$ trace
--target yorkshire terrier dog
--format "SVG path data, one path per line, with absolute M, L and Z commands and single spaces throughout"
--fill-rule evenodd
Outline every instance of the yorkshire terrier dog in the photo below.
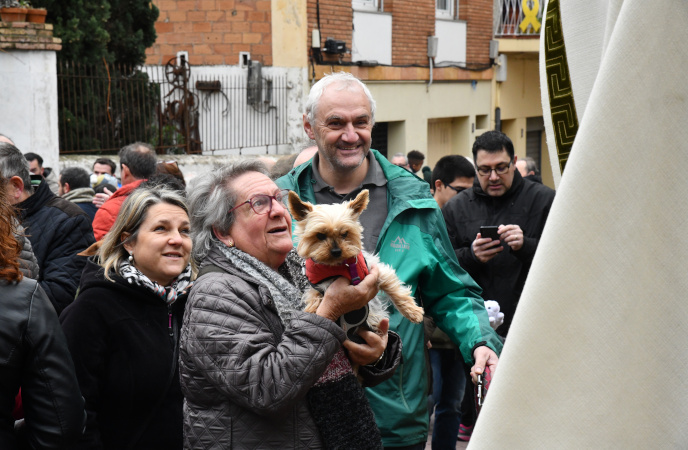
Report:
M 424 309 L 417 305 L 411 294 L 411 289 L 403 284 L 389 265 L 380 262 L 378 257 L 362 250 L 362 225 L 357 221 L 369 202 L 369 190 L 362 190 L 354 200 L 340 204 L 315 205 L 302 201 L 294 191 L 289 193 L 289 206 L 292 216 L 296 222 L 295 233 L 299 238 L 297 253 L 306 260 L 306 274 L 313 288 L 305 293 L 306 312 L 315 312 L 320 304 L 326 289 L 338 276 L 344 276 L 350 279 L 353 284 L 358 284 L 368 272 L 368 267 L 377 266 L 379 270 L 378 287 L 391 301 L 404 317 L 415 323 L 423 322 Z M 351 340 L 362 342 L 355 332 L 360 325 L 376 332 L 381 319 L 388 318 L 385 301 L 376 296 L 369 304 L 367 308 L 345 314 L 340 320 L 340 324 L 344 329 Z

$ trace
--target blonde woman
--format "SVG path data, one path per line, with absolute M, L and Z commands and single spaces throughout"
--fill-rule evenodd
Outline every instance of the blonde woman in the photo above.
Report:
M 185 199 L 177 192 L 157 187 L 136 189 L 126 200 L 111 230 L 106 236 L 97 256 L 89 261 L 83 274 L 78 298 L 62 313 L 61 320 L 75 364 L 88 415 L 86 431 L 77 448 L 132 449 L 158 449 L 173 450 L 182 448 L 182 396 L 179 385 L 178 362 L 178 337 L 187 291 L 192 281 L 190 225 Z

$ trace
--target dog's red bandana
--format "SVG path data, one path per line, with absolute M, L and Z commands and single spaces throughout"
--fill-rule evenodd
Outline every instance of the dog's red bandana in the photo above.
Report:
M 342 264 L 333 266 L 315 262 L 312 258 L 306 259 L 306 276 L 311 284 L 316 285 L 326 279 L 339 276 L 343 276 L 350 280 L 353 285 L 357 285 L 368 273 L 368 269 L 362 253 L 360 253 L 356 256 L 346 260 Z

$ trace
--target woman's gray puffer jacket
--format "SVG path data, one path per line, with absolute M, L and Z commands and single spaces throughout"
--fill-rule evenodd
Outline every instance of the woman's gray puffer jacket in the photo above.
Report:
M 20 270 L 25 277 L 37 280 L 39 275 L 39 268 L 37 260 L 33 252 L 30 240 L 24 235 L 24 229 L 21 225 L 17 224 L 17 233 L 15 236 L 22 249 L 19 258 Z
M 212 264 L 227 272 L 211 272 L 203 275 L 194 283 L 185 311 L 180 344 L 180 369 L 182 390 L 185 398 L 184 411 L 184 446 L 189 449 L 317 449 L 323 447 L 319 432 L 308 409 L 306 394 L 326 368 L 346 337 L 345 333 L 333 322 L 316 315 L 299 311 L 293 312 L 290 328 L 284 329 L 268 290 L 247 275 L 229 266 L 221 252 L 215 247 L 210 252 L 203 265 Z

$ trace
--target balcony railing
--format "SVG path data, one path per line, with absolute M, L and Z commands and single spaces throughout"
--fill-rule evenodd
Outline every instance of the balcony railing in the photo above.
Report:
M 539 36 L 546 0 L 498 0 L 496 4 L 495 15 L 495 28 L 494 33 L 496 37 L 527 36 Z

